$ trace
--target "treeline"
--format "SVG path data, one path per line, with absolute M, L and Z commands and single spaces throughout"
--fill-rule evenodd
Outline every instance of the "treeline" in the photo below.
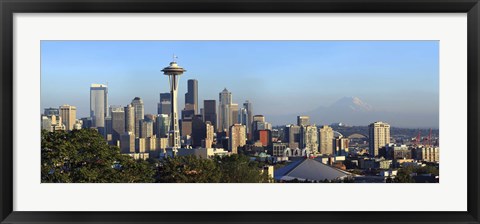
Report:
M 236 155 L 203 159 L 193 156 L 184 156 L 159 160 L 155 159 L 141 160 L 135 160 L 130 156 L 121 154 L 118 147 L 108 145 L 99 133 L 91 129 L 84 129 L 68 132 L 52 132 L 42 131 L 41 138 L 41 182 L 46 183 L 163 183 L 263 183 L 272 181 L 266 172 L 261 172 L 262 165 L 254 161 L 250 161 L 249 157 L 242 155 Z

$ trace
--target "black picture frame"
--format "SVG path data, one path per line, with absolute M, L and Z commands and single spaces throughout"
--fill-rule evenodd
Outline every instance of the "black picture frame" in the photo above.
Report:
M 144 0 L 140 1 L 130 0 L 87 0 L 83 1 L 53 0 L 0 0 L 1 18 L 1 36 L 0 47 L 2 51 L 0 63 L 1 71 L 1 78 L 0 143 L 1 147 L 0 154 L 0 220 L 4 223 L 170 223 L 225 223 L 229 222 L 244 223 L 367 223 L 375 222 L 386 223 L 479 223 L 479 158 L 478 147 L 480 145 L 478 132 L 479 94 L 479 19 L 480 8 L 478 0 L 284 0 Z M 453 13 L 462 12 L 468 14 L 468 162 L 468 212 L 300 212 L 261 212 L 257 211 L 245 212 L 25 212 L 13 211 L 13 134 L 14 127 L 13 92 L 13 13 L 48 13 L 125 13 L 130 12 L 135 13 L 172 12 L 181 13 L 315 13 L 428 13 Z M 386 200 L 394 200 L 394 196 L 376 196 Z

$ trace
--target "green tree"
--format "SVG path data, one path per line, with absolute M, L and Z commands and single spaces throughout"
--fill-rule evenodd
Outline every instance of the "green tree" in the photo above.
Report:
M 122 183 L 145 182 L 154 182 L 155 169 L 145 161 L 135 160 L 129 156 L 120 154 L 119 148 L 114 146 L 109 146 L 98 132 L 92 129 L 83 129 L 69 132 L 52 132 L 42 131 L 41 136 L 41 178 L 42 182 L 55 183 Z
M 214 159 L 219 167 L 221 175 L 221 182 L 230 183 L 267 183 L 271 181 L 268 176 L 267 172 L 260 172 L 261 168 L 257 162 L 251 161 L 249 157 L 239 154 L 234 154 L 234 155 L 222 157 L 217 157 Z
M 213 160 L 207 159 L 202 159 L 192 155 L 188 156 L 170 157 L 161 161 L 158 170 L 158 182 L 181 183 L 216 183 L 220 182 L 221 175 L 219 170 L 217 166 Z

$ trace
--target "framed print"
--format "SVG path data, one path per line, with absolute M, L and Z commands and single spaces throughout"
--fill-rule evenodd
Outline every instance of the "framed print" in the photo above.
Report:
M 478 66 L 478 1 L 332 1 L 162 1 L 1 1 L 2 25 L 1 154 L 1 223 L 79 222 L 160 223 L 182 222 L 293 223 L 431 222 L 478 223 Z

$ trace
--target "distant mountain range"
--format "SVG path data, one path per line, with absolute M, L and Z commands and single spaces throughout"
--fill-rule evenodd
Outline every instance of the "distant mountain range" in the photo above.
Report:
M 341 122 L 350 125 L 364 126 L 376 121 L 383 121 L 397 127 L 407 127 L 416 128 L 420 127 L 425 128 L 438 128 L 439 118 L 438 114 L 404 113 L 388 111 L 383 111 L 377 110 L 373 107 L 359 98 L 357 97 L 343 97 L 329 106 L 320 106 L 314 110 L 305 112 L 301 114 L 275 115 L 266 115 L 267 121 L 272 123 L 275 125 L 283 125 L 292 120 L 294 124 L 298 115 L 305 115 L 310 116 L 311 123 L 319 125 L 337 123 Z

